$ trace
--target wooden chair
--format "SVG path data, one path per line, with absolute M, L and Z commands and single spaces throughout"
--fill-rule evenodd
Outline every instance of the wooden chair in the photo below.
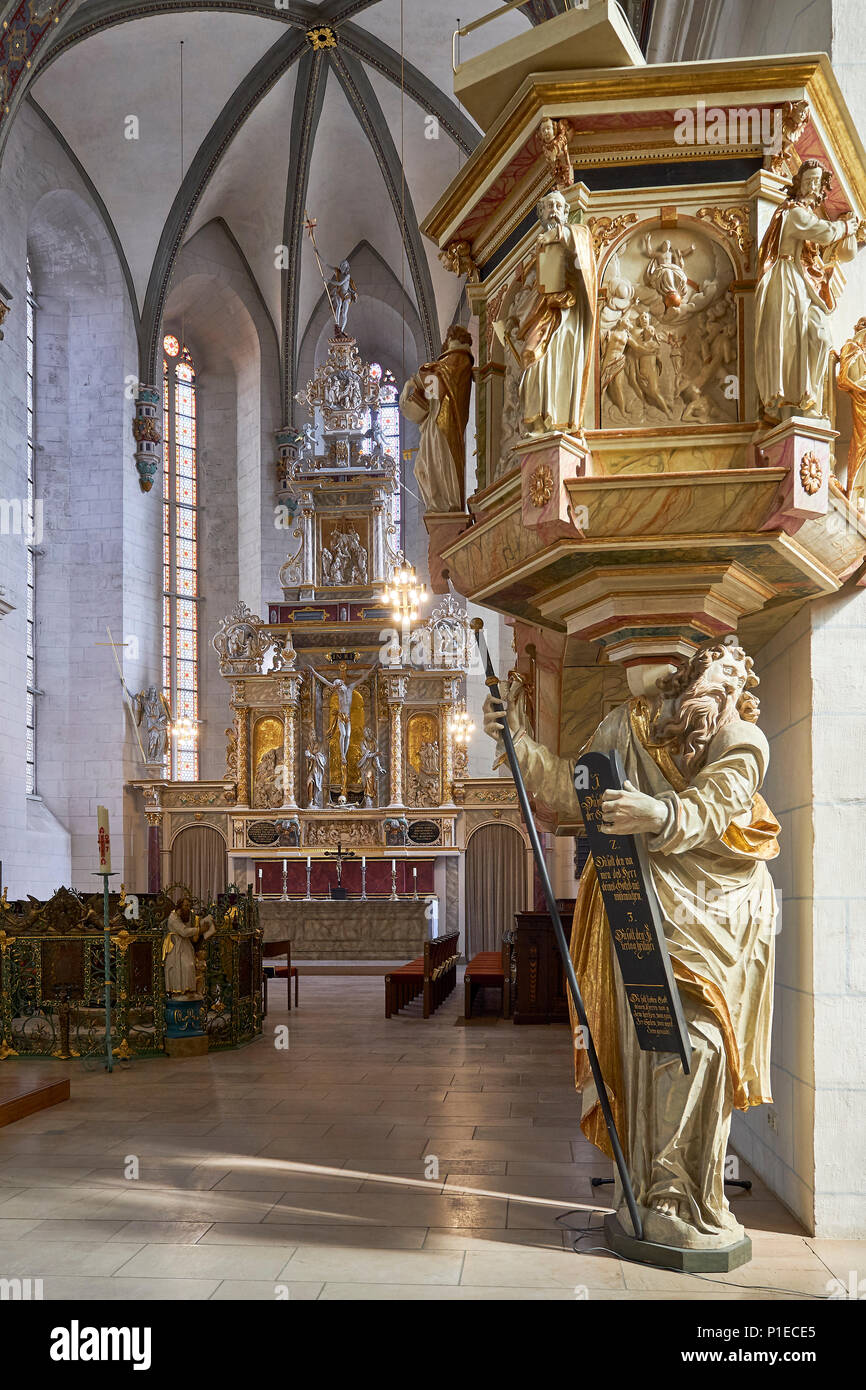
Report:
M 291 996 L 292 983 L 294 979 L 295 1007 L 299 1007 L 298 1000 L 298 968 L 291 965 L 291 940 L 266 942 L 262 945 L 264 989 L 264 1015 L 267 1015 L 268 995 L 268 981 L 273 978 L 285 978 L 287 982 L 287 998 L 288 1010 L 291 1011 L 292 1005 Z M 281 958 L 285 956 L 286 965 L 267 966 L 265 963 L 268 958 Z
M 423 1018 L 428 1018 L 454 989 L 456 982 L 458 932 L 425 943 L 423 955 L 385 975 L 385 1017 L 389 1018 L 421 993 L 423 996 Z
M 481 952 L 475 955 L 467 965 L 464 980 L 464 1016 L 467 1020 L 471 1017 L 475 995 L 481 988 L 498 988 L 501 992 L 501 1017 L 508 1017 L 510 1013 L 511 979 L 511 945 L 503 940 L 501 951 Z

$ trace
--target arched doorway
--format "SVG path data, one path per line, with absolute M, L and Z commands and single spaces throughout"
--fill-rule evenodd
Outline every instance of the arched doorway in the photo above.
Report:
M 513 927 L 515 913 L 524 909 L 526 901 L 526 855 L 524 839 L 514 826 L 490 823 L 481 826 L 471 834 L 467 844 L 465 868 L 466 936 L 466 954 L 467 960 L 480 951 L 496 950 L 500 947 L 504 930 Z
M 218 894 L 226 892 L 227 872 L 226 846 L 221 834 L 210 826 L 193 826 L 182 829 L 173 841 L 171 853 L 172 883 L 186 885 L 194 896 L 205 902 L 214 902 Z

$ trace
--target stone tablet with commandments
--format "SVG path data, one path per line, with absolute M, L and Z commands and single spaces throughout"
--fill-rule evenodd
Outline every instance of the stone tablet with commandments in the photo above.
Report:
M 663 919 L 640 836 L 609 834 L 602 829 L 601 799 L 606 790 L 622 790 L 625 777 L 621 758 L 616 750 L 608 755 L 596 752 L 586 754 L 575 764 L 575 786 L 626 996 L 641 1050 L 678 1053 L 685 1072 L 690 1072 L 691 1046 L 677 986 L 674 979 L 663 928 Z

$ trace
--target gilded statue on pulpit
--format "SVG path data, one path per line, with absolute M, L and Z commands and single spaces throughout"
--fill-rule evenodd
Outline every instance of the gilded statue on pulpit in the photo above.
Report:
M 864 226 L 852 213 L 836 220 L 827 217 L 824 204 L 831 190 L 831 174 L 816 158 L 803 161 L 788 188 L 786 201 L 774 212 L 758 255 L 758 281 L 755 293 L 755 371 L 758 393 L 768 420 L 780 421 L 795 415 L 820 418 L 826 415 L 825 389 L 831 344 L 828 318 L 836 306 L 830 283 L 835 263 L 852 260 L 866 237 Z
M 521 369 L 519 391 L 523 431 L 531 436 L 554 432 L 574 433 L 581 428 L 589 380 L 596 308 L 596 264 L 591 232 L 587 226 L 569 221 L 569 205 L 562 192 L 555 190 L 540 199 L 536 209 L 539 225 L 535 241 L 533 263 L 523 279 L 523 287 L 512 299 L 505 319 L 496 324 L 496 333 L 518 358 Z
M 459 324 L 450 326 L 437 361 L 423 364 L 404 386 L 400 396 L 400 409 L 404 417 L 420 427 L 420 440 L 415 462 L 415 478 L 427 511 L 462 511 L 465 504 L 465 434 L 468 421 L 474 362 L 471 333 Z
M 852 337 L 844 343 L 840 351 L 836 381 L 837 388 L 850 397 L 852 416 L 852 430 L 847 459 L 846 493 L 849 497 L 854 495 L 856 489 L 862 490 L 863 480 L 860 475 L 866 455 L 866 316 L 857 321 Z

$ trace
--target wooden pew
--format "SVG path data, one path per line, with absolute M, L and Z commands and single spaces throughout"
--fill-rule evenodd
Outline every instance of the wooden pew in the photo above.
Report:
M 428 1018 L 455 988 L 456 978 L 458 932 L 425 943 L 423 955 L 385 975 L 385 1017 L 389 1018 L 419 995 L 423 994 L 423 1018 Z
M 481 952 L 475 955 L 467 965 L 464 980 L 464 1017 L 468 1020 L 471 1016 L 475 996 L 478 990 L 486 988 L 497 988 L 501 990 L 501 1017 L 508 1017 L 510 1013 L 511 975 L 511 945 L 503 940 L 501 951 Z

